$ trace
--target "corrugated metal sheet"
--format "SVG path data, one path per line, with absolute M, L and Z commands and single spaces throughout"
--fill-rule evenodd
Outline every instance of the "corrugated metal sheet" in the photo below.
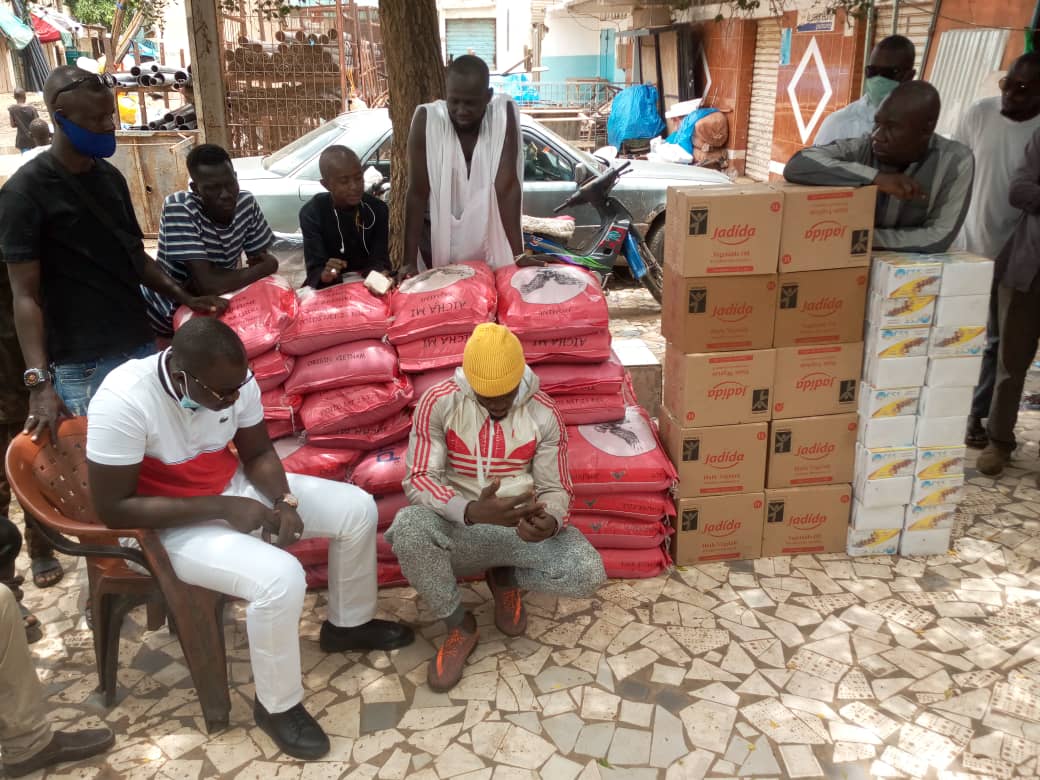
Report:
M 874 35 L 874 44 L 888 36 L 894 34 L 903 35 L 912 41 L 916 50 L 916 66 L 919 78 L 923 76 L 923 66 L 922 61 L 934 10 L 934 0 L 912 0 L 912 4 L 904 0 L 898 7 L 898 17 L 895 16 L 894 4 L 890 2 L 876 5 L 877 14 Z M 895 17 L 896 23 L 893 33 L 893 22 Z
M 949 136 L 954 132 L 965 111 L 977 98 L 979 89 L 986 77 L 1001 66 L 1010 31 L 994 29 L 946 31 L 939 37 L 931 81 L 938 90 L 942 101 L 942 111 L 937 129 L 938 134 Z
M 475 54 L 486 62 L 491 70 L 496 69 L 496 19 L 446 19 L 445 24 L 445 37 L 446 49 L 448 57 L 466 55 L 471 48 Z
M 748 146 L 746 160 L 746 175 L 760 181 L 768 180 L 773 138 L 773 125 L 777 102 L 777 90 L 781 40 L 781 28 L 778 19 L 766 19 L 758 22 L 755 56 L 752 79 L 752 90 L 748 130 Z

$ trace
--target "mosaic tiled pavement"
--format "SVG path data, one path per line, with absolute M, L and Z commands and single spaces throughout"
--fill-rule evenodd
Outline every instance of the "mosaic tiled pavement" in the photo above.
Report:
M 464 590 L 481 623 L 482 640 L 460 685 L 448 694 L 433 694 L 424 683 L 427 662 L 444 627 L 429 622 L 410 588 L 381 591 L 380 613 L 421 627 L 415 646 L 388 654 L 325 656 L 316 643 L 325 595 L 309 594 L 301 630 L 307 704 L 332 737 L 332 753 L 323 761 L 304 765 L 285 758 L 251 722 L 252 690 L 242 606 L 233 605 L 225 612 L 233 704 L 231 729 L 208 738 L 178 644 L 165 629 L 147 633 L 141 611 L 134 613 L 123 630 L 118 703 L 106 710 L 97 694 L 90 635 L 76 620 L 80 570 L 52 590 L 27 589 L 27 601 L 45 623 L 45 637 L 33 647 L 56 725 L 108 724 L 118 733 L 117 746 L 107 757 L 49 772 L 47 778 L 383 778 L 488 780 L 625 778 L 826 777 L 1012 778 L 1040 776 L 1040 500 L 1035 430 L 1024 453 L 1001 481 L 972 477 L 953 554 L 935 557 L 850 559 L 843 555 L 798 556 L 685 568 L 651 580 L 607 583 L 590 601 L 528 596 L 528 636 L 509 640 L 496 632 L 483 583 Z M 614 327 L 638 331 L 646 324 L 621 321 Z M 1040 414 L 1023 415 L 1027 427 L 1040 425 Z

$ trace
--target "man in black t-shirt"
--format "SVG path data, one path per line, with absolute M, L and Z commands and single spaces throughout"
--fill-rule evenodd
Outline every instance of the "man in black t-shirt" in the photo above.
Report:
M 13 94 L 15 104 L 8 107 L 11 128 L 16 128 L 15 145 L 21 153 L 25 153 L 36 145 L 31 135 L 30 128 L 31 123 L 38 118 L 38 111 L 33 107 L 26 104 L 26 93 L 24 89 L 18 87 Z
M 324 149 L 319 160 L 321 183 L 329 192 L 316 195 L 301 209 L 299 217 L 304 241 L 304 252 L 307 275 L 305 285 L 317 289 L 340 283 L 344 273 L 357 273 L 365 276 L 372 270 L 388 274 L 391 269 L 388 252 L 389 210 L 385 202 L 365 193 L 362 166 L 356 154 L 349 148 L 337 145 Z
M 203 313 L 221 313 L 228 305 L 220 298 L 194 298 L 166 276 L 143 250 L 142 233 L 135 217 L 127 184 L 117 169 L 103 160 L 115 153 L 115 102 L 111 81 L 71 66 L 54 69 L 45 84 L 44 99 L 56 126 L 52 147 L 20 168 L 0 190 L 0 248 L 11 279 L 16 329 L 26 367 L 23 383 L 31 389 L 25 429 L 36 438 L 49 428 L 54 435 L 59 418 L 68 414 L 85 415 L 91 397 L 109 371 L 126 360 L 155 352 L 155 342 L 139 287 L 141 283 Z

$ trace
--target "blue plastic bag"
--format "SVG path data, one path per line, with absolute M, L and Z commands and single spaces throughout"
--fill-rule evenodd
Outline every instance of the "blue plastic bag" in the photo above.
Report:
M 624 141 L 632 139 L 651 139 L 659 136 L 665 128 L 665 124 L 658 112 L 658 90 L 652 85 L 634 85 L 620 92 L 614 100 L 607 125 L 608 143 L 619 148 Z
M 691 155 L 693 154 L 693 138 L 696 124 L 700 119 L 717 111 L 715 108 L 699 108 L 686 116 L 677 130 L 668 136 L 667 143 L 676 144 L 680 146 Z

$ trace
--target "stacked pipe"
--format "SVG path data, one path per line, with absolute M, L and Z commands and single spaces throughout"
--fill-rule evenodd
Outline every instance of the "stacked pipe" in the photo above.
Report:
M 158 119 L 150 122 L 145 129 L 152 130 L 193 130 L 198 129 L 197 118 L 194 105 L 189 104 L 168 112 Z

